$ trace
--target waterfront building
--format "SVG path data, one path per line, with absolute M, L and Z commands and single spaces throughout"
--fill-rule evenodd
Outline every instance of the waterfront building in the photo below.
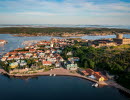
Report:
M 78 65 L 70 62 L 68 61 L 66 65 L 65 66 L 67 70 L 77 70 L 78 69 Z
M 105 77 L 103 75 L 102 76 L 100 72 L 95 72 L 94 75 L 97 81 L 98 79 L 99 83 L 101 81 L 105 81 Z
M 56 69 L 57 68 L 61 67 L 61 63 L 57 61 L 55 64 Z

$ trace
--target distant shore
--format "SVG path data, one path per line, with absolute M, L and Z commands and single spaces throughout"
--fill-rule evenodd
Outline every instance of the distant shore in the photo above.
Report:
M 12 34 L 14 36 L 25 37 L 23 36 L 27 37 L 40 36 L 51 36 L 66 37 L 81 37 L 86 35 L 95 36 L 101 35 L 103 36 L 108 35 L 112 35 L 118 33 L 126 34 L 130 34 L 130 29 L 125 29 L 109 28 L 82 28 L 74 27 L 76 28 L 70 27 L 50 27 L 40 28 L 24 27 L 7 27 L 5 28 L 0 28 L 0 34 Z

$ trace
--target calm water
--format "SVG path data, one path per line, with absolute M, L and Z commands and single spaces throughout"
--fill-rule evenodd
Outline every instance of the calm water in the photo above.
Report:
M 125 96 L 120 93 L 117 89 L 109 87 L 98 88 L 94 88 L 90 85 L 92 85 L 92 83 L 86 80 L 74 77 L 56 76 L 57 77 L 43 76 L 27 80 L 24 80 L 12 78 L 11 79 L 4 76 L 0 75 L 0 100 L 128 100 L 128 97 Z M 19 47 L 24 47 L 24 45 L 22 45 L 22 42 L 26 40 L 49 40 L 53 37 L 46 36 L 36 37 L 14 37 L 9 34 L 0 34 L 0 39 L 3 39 L 8 41 L 8 42 L 4 47 L 7 52 L 11 50 L 15 49 Z M 107 36 L 85 36 L 80 38 L 87 39 L 92 39 L 111 38 L 115 38 L 115 35 L 111 35 Z M 130 35 L 124 35 L 124 37 L 130 38 Z M 0 47 L 0 52 L 2 52 L 2 49 L 3 47 Z M 57 38 L 61 38 L 59 37 L 54 37 Z
M 29 40 L 49 40 L 53 37 L 47 36 L 33 37 L 15 37 L 9 34 L 0 34 L 0 39 L 3 39 L 8 41 L 8 43 L 4 46 L 5 50 L 5 52 L 7 52 L 11 50 L 13 50 L 20 47 L 24 47 L 24 45 L 22 45 L 22 42 Z M 91 39 L 92 40 L 106 38 L 114 38 L 117 36 L 113 35 L 109 35 L 105 36 L 84 36 L 79 38 L 86 39 Z M 124 35 L 124 37 L 129 38 L 130 38 L 130 35 Z M 3 47 L 0 47 L 0 52 L 2 52 Z M 62 38 L 60 37 L 54 37 L 57 38 Z
M 50 27 L 86 27 L 84 28 L 88 27 L 99 28 L 117 28 L 126 29 L 130 29 L 130 25 L 95 25 L 81 24 L 76 25 L 75 23 L 75 25 L 71 24 L 0 24 L 0 28 L 5 27 L 33 27 L 37 28 Z
M 42 76 L 35 78 L 27 80 L 15 79 L 16 78 L 10 79 L 4 76 L 0 76 L 0 100 L 128 100 L 128 98 L 122 95 L 117 89 L 109 87 L 97 88 L 91 87 L 92 83 L 86 80 L 74 77 L 58 76 L 54 77 L 46 76 Z

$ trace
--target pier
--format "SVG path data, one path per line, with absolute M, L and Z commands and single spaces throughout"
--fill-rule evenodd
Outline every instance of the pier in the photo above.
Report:
M 121 90 L 129 94 L 130 96 L 130 90 L 122 86 L 114 81 L 107 81 L 107 84 L 111 86 Z

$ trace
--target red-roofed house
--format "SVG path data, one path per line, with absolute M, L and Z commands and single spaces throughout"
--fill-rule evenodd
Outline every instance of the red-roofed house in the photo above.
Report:
M 4 57 L 0 60 L 2 61 L 6 61 L 6 57 Z
M 42 64 L 46 66 L 51 66 L 52 64 L 52 62 L 48 61 L 42 61 Z
M 99 72 L 95 72 L 94 74 L 95 78 L 99 81 L 103 81 L 108 79 Z
M 89 68 L 88 68 L 84 71 L 87 71 L 85 72 L 89 74 L 87 75 L 93 75 L 94 74 L 94 70 L 93 70 Z
M 35 52 L 37 50 L 33 49 L 29 49 L 29 52 Z

